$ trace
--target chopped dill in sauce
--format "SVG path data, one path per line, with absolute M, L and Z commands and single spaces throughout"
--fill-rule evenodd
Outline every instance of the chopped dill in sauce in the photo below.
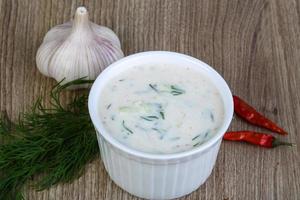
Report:
M 105 128 L 118 140 L 132 148 L 151 153 L 171 153 L 185 151 L 199 146 L 207 141 L 218 131 L 223 119 L 224 106 L 220 94 L 213 83 L 208 80 L 203 74 L 188 67 L 182 67 L 172 66 L 172 71 L 168 67 L 157 65 L 146 65 L 144 66 L 135 66 L 117 75 L 114 80 L 110 80 L 101 95 L 101 104 L 106 106 L 100 106 L 100 115 Z
M 153 84 L 149 84 L 149 87 L 153 90 L 158 93 L 159 92 L 157 88 L 157 85 L 155 84 L 151 85 Z
M 201 134 L 197 135 L 196 136 L 191 139 L 194 140 L 195 140 L 201 136 Z
M 162 119 L 164 120 L 165 119 L 164 112 L 160 111 L 159 113 Z
M 139 117 L 147 121 L 153 121 L 157 119 L 160 119 L 156 116 L 141 116 Z
M 125 125 L 125 121 L 123 119 L 122 124 L 123 127 L 128 133 L 133 134 L 133 131 L 130 129 Z

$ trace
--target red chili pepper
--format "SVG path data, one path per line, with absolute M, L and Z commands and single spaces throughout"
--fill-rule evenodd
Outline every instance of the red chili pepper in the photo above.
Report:
M 233 95 L 234 105 L 234 109 L 235 113 L 243 119 L 250 123 L 258 126 L 263 127 L 274 132 L 285 135 L 287 132 L 281 128 L 269 119 L 264 116 L 260 113 L 255 110 L 254 108 L 247 104 L 247 103 L 237 96 Z
M 284 145 L 293 146 L 294 144 L 281 141 L 280 141 L 273 136 L 269 134 L 255 132 L 253 131 L 238 131 L 234 132 L 226 132 L 223 138 L 224 140 L 237 141 L 241 141 L 249 143 L 263 147 L 268 148 L 273 148 L 280 145 Z

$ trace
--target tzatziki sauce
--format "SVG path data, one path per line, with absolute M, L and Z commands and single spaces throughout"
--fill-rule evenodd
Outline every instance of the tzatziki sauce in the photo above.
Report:
M 133 149 L 148 153 L 163 154 L 175 153 L 185 151 L 196 148 L 214 136 L 223 123 L 224 113 L 224 106 L 223 101 L 219 92 L 215 85 L 203 73 L 188 66 L 180 66 L 163 64 L 159 65 L 152 65 L 143 65 L 133 66 L 110 79 L 106 84 L 100 96 L 99 109 L 99 113 L 105 130 L 121 143 Z

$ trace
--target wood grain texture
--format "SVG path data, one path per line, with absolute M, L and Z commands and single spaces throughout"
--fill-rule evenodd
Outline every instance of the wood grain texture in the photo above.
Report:
M 148 50 L 169 50 L 189 54 L 206 62 L 215 68 L 228 82 L 234 93 L 242 97 L 288 130 L 289 135 L 280 139 L 291 141 L 298 145 L 294 148 L 281 147 L 271 150 L 263 149 L 248 145 L 228 142 L 223 142 L 214 170 L 206 183 L 193 193 L 183 198 L 187 200 L 262 199 L 274 200 L 279 199 L 299 199 L 300 191 L 300 138 L 299 134 L 300 122 L 300 67 L 300 2 L 296 0 L 178 0 L 60 0 L 0 0 L 0 110 L 7 110 L 10 116 L 16 119 L 19 113 L 27 110 L 37 97 L 48 93 L 56 81 L 40 75 L 35 65 L 35 53 L 49 27 L 68 21 L 72 17 L 77 6 L 85 5 L 89 8 L 91 21 L 111 28 L 119 35 L 125 55 Z M 25 197 L 31 200 L 92 200 L 97 199 L 110 200 L 137 199 L 117 187 L 109 178 L 99 158 L 88 166 L 83 176 L 72 183 L 57 186 L 45 191 L 37 192 L 26 186 Z M 244 129 L 261 130 L 245 123 L 236 118 L 231 125 L 230 130 L 239 130 Z M 69 100 L 74 94 L 69 92 L 64 94 L 63 100 Z

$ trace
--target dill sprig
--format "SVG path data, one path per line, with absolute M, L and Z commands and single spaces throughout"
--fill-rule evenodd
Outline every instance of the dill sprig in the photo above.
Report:
M 64 183 L 69 182 L 79 177 L 82 173 L 85 165 L 96 157 L 98 153 L 98 146 L 95 131 L 89 116 L 87 106 L 87 94 L 82 94 L 74 98 L 71 103 L 67 104 L 66 106 L 62 106 L 60 99 L 61 92 L 67 87 L 74 85 L 92 83 L 92 81 L 80 79 L 61 85 L 57 84 L 52 90 L 50 94 L 50 100 L 51 108 L 45 108 L 42 104 L 42 98 L 37 100 L 30 112 L 21 115 L 19 121 L 15 124 L 8 119 L 7 115 L 3 115 L 0 121 L 0 128 L 1 140 L 4 142 L 0 146 L 0 199 L 10 200 L 23 199 L 22 193 L 22 189 L 25 183 L 39 173 L 41 176 L 34 185 L 36 189 L 41 190 L 45 189 L 60 182 Z

